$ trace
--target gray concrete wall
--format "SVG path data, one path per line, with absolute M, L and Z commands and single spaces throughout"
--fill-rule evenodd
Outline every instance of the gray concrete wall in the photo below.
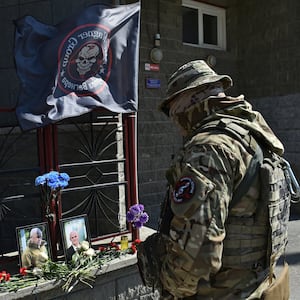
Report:
M 299 16 L 300 4 L 297 0 L 277 1 L 269 1 L 250 0 L 237 2 L 237 35 L 236 41 L 238 64 L 239 81 L 240 87 L 250 98 L 258 98 L 272 96 L 279 96 L 299 93 L 300 89 L 299 82 L 299 76 L 298 66 L 300 62 L 299 46 L 300 38 L 299 32 L 300 28 L 300 18 Z
M 300 88 L 299 82 L 300 78 L 299 68 L 300 60 L 300 55 L 298 50 L 300 41 L 299 29 L 300 27 L 300 18 L 298 13 L 300 9 L 300 3 L 294 0 L 282 1 L 269 1 L 249 0 L 247 1 L 240 1 L 235 5 L 237 21 L 236 41 L 239 91 L 245 95 L 265 117 L 275 132 L 281 139 L 286 147 L 286 155 L 291 161 L 297 170 L 299 170 L 299 164 L 297 160 L 299 153 L 298 146 L 300 138 L 299 127 L 300 127 L 298 115 L 299 114 Z

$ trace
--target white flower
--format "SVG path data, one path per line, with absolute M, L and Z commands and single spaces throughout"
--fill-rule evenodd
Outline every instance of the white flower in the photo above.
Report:
M 41 277 L 43 276 L 43 271 L 39 268 L 35 267 L 32 272 L 34 276 Z
M 82 241 L 81 244 L 81 249 L 84 251 L 88 250 L 90 247 L 89 242 L 87 241 Z
M 94 256 L 95 254 L 95 250 L 92 248 L 90 248 L 84 252 L 87 256 Z

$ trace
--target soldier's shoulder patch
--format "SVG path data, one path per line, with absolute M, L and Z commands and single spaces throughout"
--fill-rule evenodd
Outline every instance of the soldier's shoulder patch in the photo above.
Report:
M 187 201 L 191 199 L 195 193 L 195 183 L 192 177 L 186 176 L 182 177 L 175 183 L 174 189 L 172 193 L 172 198 L 175 204 L 176 203 L 182 203 Z

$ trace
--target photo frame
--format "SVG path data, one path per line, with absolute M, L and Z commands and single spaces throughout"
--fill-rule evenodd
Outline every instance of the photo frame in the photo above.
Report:
M 76 251 L 76 247 L 75 243 L 77 242 L 81 243 L 83 241 L 87 241 L 90 245 L 91 243 L 90 233 L 89 229 L 87 216 L 86 214 L 80 215 L 72 217 L 60 219 L 60 223 L 61 233 L 65 258 L 67 262 L 71 260 L 73 255 Z M 74 243 L 74 245 L 71 244 Z
M 47 222 L 42 222 L 24 226 L 16 227 L 16 231 L 17 243 L 19 255 L 19 261 L 20 267 L 31 268 L 36 267 L 41 264 L 47 260 L 47 257 L 52 260 L 51 242 L 48 224 Z

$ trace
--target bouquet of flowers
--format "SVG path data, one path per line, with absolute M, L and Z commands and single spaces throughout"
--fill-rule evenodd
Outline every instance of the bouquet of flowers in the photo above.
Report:
M 50 172 L 45 174 L 37 177 L 35 180 L 35 186 L 40 186 L 45 204 L 46 206 L 46 213 L 48 218 L 51 218 L 50 209 L 50 205 L 51 201 L 53 201 L 57 200 L 58 193 L 64 188 L 68 185 L 70 178 L 68 174 L 66 173 L 60 173 L 56 171 L 52 171 Z
M 136 204 L 132 206 L 131 206 L 128 211 L 126 217 L 127 221 L 133 224 L 133 226 L 139 229 L 140 228 L 147 222 L 148 222 L 149 218 L 148 214 L 145 212 L 144 211 L 144 205 L 142 204 Z
M 112 242 L 108 245 L 99 247 L 97 251 L 91 248 L 89 242 L 85 241 L 81 242 L 81 246 L 73 256 L 71 263 L 61 262 L 54 262 L 49 259 L 40 267 L 36 267 L 31 270 L 22 267 L 19 274 L 15 275 L 11 275 L 4 270 L 0 274 L 0 292 L 15 292 L 22 288 L 36 285 L 47 280 L 53 280 L 62 281 L 62 289 L 67 293 L 71 292 L 72 290 L 77 284 L 82 283 L 92 288 L 96 276 L 98 271 L 101 270 L 102 266 L 115 259 L 119 259 L 122 255 L 131 254 L 135 254 L 137 245 L 142 241 L 138 240 L 133 241 L 131 247 L 125 250 L 121 250 L 118 244 Z

